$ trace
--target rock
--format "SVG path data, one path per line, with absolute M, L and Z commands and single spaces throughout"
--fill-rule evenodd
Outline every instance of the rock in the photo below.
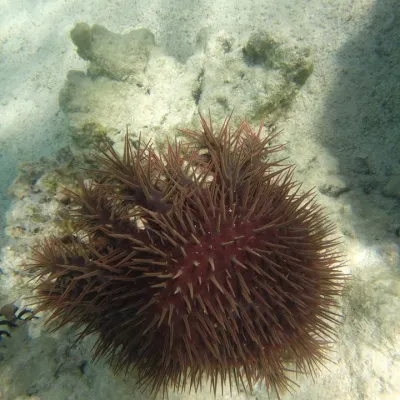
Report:
M 142 28 L 133 30 L 126 34 L 121 35 L 110 31 L 104 27 L 96 24 L 91 27 L 84 23 L 77 23 L 71 32 L 71 39 L 77 47 L 77 53 L 84 59 L 90 61 L 88 70 L 88 74 L 92 76 L 106 76 L 112 79 L 119 80 L 126 80 L 129 76 L 142 73 L 146 67 L 151 49 L 155 46 L 154 40 L 154 36 L 149 30 Z
M 395 198 L 400 199 L 400 175 L 396 174 L 391 176 L 382 190 L 382 194 L 386 197 L 391 197 Z
M 265 31 L 256 32 L 247 39 L 238 34 L 230 34 L 223 31 L 215 33 L 200 32 L 198 40 L 197 52 L 183 63 L 168 55 L 164 49 L 155 46 L 153 34 L 145 29 L 136 29 L 124 35 L 116 34 L 98 25 L 90 26 L 81 22 L 71 31 L 71 37 L 77 48 L 78 54 L 90 63 L 86 72 L 70 71 L 59 98 L 60 106 L 69 118 L 73 128 L 79 132 L 88 121 L 121 131 L 125 130 L 126 123 L 136 129 L 131 132 L 141 133 L 144 140 L 150 127 L 151 134 L 161 139 L 154 138 L 157 145 L 176 134 L 176 128 L 189 125 L 199 109 L 203 113 L 211 112 L 215 121 L 223 121 L 228 114 L 235 110 L 233 117 L 235 123 L 245 117 L 250 120 L 273 122 L 283 114 L 311 73 L 313 69 L 309 50 L 300 42 L 292 38 L 279 38 L 276 33 Z M 116 135 L 107 133 L 112 140 Z
M 72 40 L 77 47 L 77 52 L 79 56 L 86 60 L 89 60 L 91 52 L 92 46 L 92 38 L 91 29 L 89 25 L 85 23 L 77 23 L 73 29 L 70 34 Z
M 221 119 L 234 108 L 236 115 L 241 116 L 245 115 L 249 118 L 262 119 L 273 122 L 283 113 L 312 72 L 313 68 L 308 48 L 284 41 L 275 37 L 273 33 L 265 31 L 260 31 L 250 36 L 247 42 L 234 41 L 229 35 L 222 33 L 210 39 L 205 51 L 207 55 L 203 69 L 201 91 L 201 95 L 198 94 L 200 109 L 212 108 L 214 117 Z M 229 43 L 229 52 L 226 51 L 226 43 Z
M 71 203 L 71 198 L 69 195 L 62 191 L 60 191 L 56 193 L 53 198 L 59 202 L 64 205 L 67 205 Z
M 55 168 L 57 164 L 54 160 L 49 160 L 42 157 L 39 161 L 23 163 L 19 165 L 18 170 L 19 173 L 17 177 L 10 186 L 8 190 L 9 195 L 21 199 L 22 199 L 31 193 L 32 188 L 43 175 L 47 171 Z
M 78 367 L 82 374 L 83 376 L 87 371 L 87 369 L 89 364 L 88 360 L 83 360 Z
M 362 157 L 358 156 L 360 157 L 355 157 L 353 161 L 353 171 L 360 174 L 365 174 L 367 175 L 371 173 L 371 169 L 367 157 Z
M 321 185 L 318 188 L 321 193 L 327 196 L 336 198 L 337 197 L 346 192 L 350 190 L 350 186 L 344 182 L 344 180 L 336 176 L 329 176 L 326 181 Z
M 65 163 L 69 163 L 73 161 L 74 157 L 74 156 L 70 147 L 71 146 L 65 146 L 63 147 L 57 151 L 56 155 L 56 159 L 58 163 L 62 164 Z
M 309 58 L 309 53 L 308 49 L 302 49 L 298 50 L 291 48 L 280 42 L 269 33 L 264 31 L 261 31 L 256 33 L 252 34 L 244 48 L 243 51 L 248 63 L 255 65 L 261 65 L 267 69 L 273 69 L 282 71 L 288 81 L 292 81 L 299 85 L 303 85 L 311 74 L 314 66 Z
M 34 383 L 28 387 L 25 391 L 26 394 L 30 399 L 33 395 L 38 394 L 39 390 L 38 386 Z
M 359 185 L 362 189 L 365 194 L 368 194 L 372 192 L 379 184 L 379 183 L 375 178 L 371 179 L 366 179 L 369 178 L 373 178 L 371 177 L 365 177 L 365 179 L 361 179 L 359 182 Z

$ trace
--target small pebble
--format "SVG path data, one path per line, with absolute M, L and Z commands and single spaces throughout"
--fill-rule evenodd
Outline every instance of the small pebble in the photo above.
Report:
M 54 199 L 61 203 L 65 205 L 68 205 L 71 201 L 71 197 L 66 194 L 62 192 L 59 192 L 54 195 Z
M 83 360 L 79 366 L 79 368 L 82 374 L 84 375 L 86 372 L 88 367 L 88 363 L 89 364 L 87 360 Z

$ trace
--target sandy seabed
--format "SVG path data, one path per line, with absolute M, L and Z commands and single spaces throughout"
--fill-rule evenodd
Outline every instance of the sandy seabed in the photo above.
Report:
M 207 31 L 211 36 L 222 31 L 245 37 L 262 28 L 295 39 L 310 48 L 314 70 L 279 123 L 290 161 L 297 165 L 296 178 L 304 183 L 305 188 L 316 187 L 319 201 L 327 210 L 343 238 L 343 249 L 353 278 L 343 299 L 343 322 L 333 358 L 335 362 L 315 379 L 299 378 L 300 387 L 294 395 L 286 394 L 283 399 L 313 400 L 400 399 L 400 271 L 399 251 L 400 211 L 400 5 L 398 0 L 364 0 L 202 1 L 61 1 L 0 0 L 0 268 L 0 305 L 13 301 L 25 305 L 21 297 L 27 296 L 19 282 L 18 266 L 26 260 L 22 238 L 9 237 L 10 230 L 24 208 L 19 205 L 20 199 L 8 196 L 8 188 L 17 176 L 19 164 L 53 158 L 69 140 L 69 118 L 59 109 L 59 95 L 69 70 L 86 70 L 87 64 L 77 54 L 68 34 L 76 23 L 99 24 L 116 33 L 125 33 L 136 27 L 147 27 L 155 36 L 157 45 L 178 63 L 184 66 L 198 50 L 199 33 Z M 12 331 L 12 339 L 4 338 L 0 343 L 0 399 L 147 399 L 148 395 L 135 392 L 130 379 L 112 374 L 105 360 L 95 364 L 90 363 L 90 346 L 94 339 L 86 339 L 81 345 L 70 348 L 74 332 L 66 329 L 56 335 L 43 331 L 39 319 Z M 267 395 L 260 386 L 253 394 L 218 395 L 216 399 L 266 399 Z M 171 394 L 172 399 L 201 399 L 213 396 L 206 391 L 198 394 Z M 179 98 L 179 84 L 175 93 L 163 93 L 165 99 Z M 150 122 L 152 116 L 143 114 Z

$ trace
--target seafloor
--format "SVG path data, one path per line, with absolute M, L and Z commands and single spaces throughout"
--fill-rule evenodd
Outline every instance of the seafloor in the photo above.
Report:
M 346 272 L 353 274 L 346 286 L 341 305 L 342 321 L 332 357 L 334 361 L 315 378 L 298 377 L 298 390 L 281 398 L 303 400 L 392 400 L 400 398 L 400 271 L 399 248 L 400 224 L 400 6 L 399 0 L 329 0 L 177 1 L 56 1 L 0 0 L 0 306 L 12 302 L 22 307 L 29 303 L 32 287 L 21 265 L 27 262 L 30 247 L 45 235 L 62 231 L 58 218 L 63 205 L 62 185 L 74 182 L 81 166 L 88 162 L 89 145 L 106 133 L 120 147 L 127 123 L 130 132 L 152 138 L 159 147 L 180 128 L 198 124 L 198 110 L 211 113 L 217 123 L 234 109 L 233 120 L 245 117 L 257 125 L 262 118 L 283 130 L 279 140 L 286 142 L 285 157 L 297 166 L 295 177 L 307 189 L 315 187 L 318 199 L 337 226 L 346 260 Z M 113 375 L 105 359 L 92 364 L 90 348 L 96 338 L 89 338 L 79 345 L 72 346 L 75 331 L 67 328 L 54 334 L 44 327 L 40 318 L 10 330 L 11 338 L 4 336 L 0 344 L 0 399 L 70 400 L 77 399 L 145 399 L 149 396 L 135 390 L 133 376 Z M 216 399 L 267 399 L 267 394 L 260 385 L 253 393 L 217 394 Z M 207 391 L 199 393 L 170 394 L 170 399 L 192 399 L 215 398 Z

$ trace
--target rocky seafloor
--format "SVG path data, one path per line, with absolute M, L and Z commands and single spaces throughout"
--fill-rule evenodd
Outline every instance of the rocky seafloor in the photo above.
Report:
M 278 140 L 287 143 L 284 155 L 298 166 L 294 177 L 304 183 L 304 190 L 315 186 L 319 202 L 325 207 L 343 240 L 341 248 L 347 259 L 346 272 L 352 273 L 352 280 L 346 284 L 342 302 L 342 321 L 332 357 L 335 363 L 322 370 L 315 382 L 305 376 L 298 379 L 300 386 L 295 395 L 285 394 L 283 399 L 394 399 L 400 396 L 400 271 L 399 267 L 400 197 L 399 130 L 400 88 L 392 85 L 398 74 L 394 66 L 400 59 L 399 50 L 392 45 L 400 36 L 397 26 L 388 25 L 389 18 L 378 12 L 365 27 L 365 31 L 378 37 L 373 57 L 369 52 L 368 41 L 348 43 L 340 50 L 347 55 L 335 61 L 336 80 L 322 86 L 329 61 L 306 41 L 260 28 L 248 35 L 203 30 L 198 33 L 195 53 L 184 62 L 178 61 L 157 44 L 152 31 L 142 28 L 119 35 L 99 25 L 76 24 L 70 34 L 79 56 L 87 62 L 87 70 L 69 72 L 59 95 L 60 108 L 68 118 L 68 139 L 53 156 L 20 165 L 19 174 L 9 190 L 14 202 L 7 213 L 6 232 L 9 243 L 1 250 L 0 305 L 14 302 L 22 309 L 27 305 L 34 286 L 30 273 L 20 267 L 28 262 L 31 247 L 46 235 L 61 235 L 69 229 L 62 217 L 68 202 L 62 187 L 74 187 L 83 170 L 93 165 L 93 146 L 106 135 L 112 140 L 116 149 L 121 151 L 126 130 L 134 137 L 151 138 L 159 149 L 176 135 L 178 128 L 198 126 L 198 112 L 211 115 L 218 125 L 233 111 L 233 123 L 244 117 L 256 126 L 264 119 L 265 125 L 284 128 Z M 78 344 L 73 344 L 76 332 L 70 327 L 54 334 L 42 324 L 43 317 L 10 329 L 11 337 L 4 337 L 0 344 L 0 399 L 74 399 L 95 398 L 146 399 L 149 395 L 134 389 L 134 376 L 114 375 L 105 360 L 91 362 L 91 346 L 96 338 L 88 338 Z M 260 385 L 253 393 L 217 394 L 216 399 L 266 399 L 264 388 Z M 170 394 L 171 399 L 214 397 L 207 391 L 195 394 Z M 310 121 L 303 116 L 310 111 L 321 118 Z M 358 123 L 352 121 L 361 114 Z

